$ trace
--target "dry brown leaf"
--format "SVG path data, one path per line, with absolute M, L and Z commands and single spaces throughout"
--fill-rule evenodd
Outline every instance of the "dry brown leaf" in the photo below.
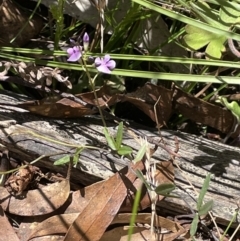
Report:
M 170 159 L 169 161 L 161 161 L 157 163 L 157 169 L 155 175 L 155 180 L 157 181 L 158 185 L 170 183 L 173 183 L 174 185 L 174 168 L 173 163 Z M 165 197 L 160 195 L 159 196 L 159 200 L 161 200 Z
M 156 108 L 156 112 L 158 120 L 159 125 L 165 125 L 170 117 L 170 116 L 172 112 L 172 99 L 173 91 L 165 88 L 161 86 L 157 86 L 150 83 L 146 83 L 143 87 L 140 88 L 136 91 L 128 94 L 123 97 L 123 101 L 127 101 L 130 102 L 141 110 L 147 115 L 154 121 L 156 122 L 156 117 L 154 111 L 154 106 L 157 102 Z M 160 98 L 158 102 L 158 100 L 159 96 Z
M 5 214 L 1 206 L 0 207 L 0 222 L 1 226 L 0 231 L 0 241 L 19 241 L 19 239 L 13 229 L 13 228 L 9 222 L 8 219 Z
M 155 180 L 157 180 L 158 185 L 168 183 L 173 183 L 174 181 L 174 167 L 172 162 L 170 161 L 162 161 L 157 164 L 157 169 L 155 175 Z M 141 197 L 139 206 L 139 210 L 143 210 L 150 206 L 151 206 L 151 201 L 148 194 L 147 190 L 145 186 L 143 186 L 141 192 L 142 196 Z M 134 199 L 135 199 L 135 193 L 130 192 L 128 195 L 128 198 L 124 201 L 122 206 L 121 207 L 120 212 L 131 212 Z M 134 183 L 135 190 L 139 189 L 142 183 L 140 179 L 136 179 Z M 163 199 L 165 197 L 159 195 L 159 201 Z
M 172 233 L 158 234 L 159 235 L 154 234 L 153 237 L 152 237 L 150 229 L 148 229 L 145 227 L 134 227 L 134 229 L 133 233 L 131 237 L 131 241 L 142 241 L 151 240 L 160 241 L 158 240 L 165 241 L 171 241 L 176 240 L 177 236 L 178 238 L 184 231 L 183 229 L 182 233 L 180 231 L 176 233 Z M 118 227 L 106 232 L 100 240 L 101 241 L 113 241 L 111 240 L 118 241 L 128 241 L 128 233 L 129 227 L 127 226 L 123 227 Z
M 61 215 L 54 216 L 41 222 L 36 225 L 32 226 L 33 231 L 29 237 L 33 238 L 34 237 L 46 235 L 50 235 L 55 233 L 55 230 L 58 230 L 58 233 L 66 233 L 69 227 L 80 213 L 82 212 L 92 199 L 98 193 L 105 181 L 100 181 L 84 188 L 78 191 L 76 191 L 70 194 L 71 196 L 71 203 L 67 208 L 65 211 L 65 214 Z M 128 210 L 131 211 L 131 205 Z M 139 180 L 138 178 L 136 181 Z
M 47 219 L 42 222 L 30 227 L 32 230 L 32 231 L 28 239 L 28 240 L 33 238 L 35 237 L 39 237 L 54 234 L 66 234 L 68 229 L 70 226 L 72 224 L 79 214 L 80 213 L 73 213 L 69 214 L 66 214 L 56 215 Z
M 119 227 L 112 229 L 109 231 L 105 232 L 103 236 L 99 241 L 128 241 L 128 233 L 129 227 L 126 227 L 122 226 L 124 227 Z M 152 240 L 150 235 L 150 231 L 144 227 L 136 227 L 135 226 L 134 231 L 131 237 L 131 241 L 141 241 Z
M 232 127 L 233 121 L 233 116 L 231 112 L 219 106 L 212 104 L 188 94 L 176 87 L 174 93 L 174 98 L 173 96 L 175 109 L 186 117 L 192 120 L 212 127 L 219 130 L 224 133 L 229 133 Z M 238 130 L 235 134 L 239 133 Z
M 82 100 L 82 104 L 73 100 L 69 98 L 61 98 L 57 96 L 49 98 L 49 97 L 43 99 L 39 101 L 28 101 L 23 103 L 19 103 L 15 106 L 25 109 L 31 112 L 39 115 L 57 118 L 70 118 L 79 117 L 96 113 L 98 109 L 93 109 L 92 106 L 97 106 L 97 102 L 95 99 L 93 91 L 92 92 L 84 93 L 75 96 L 80 100 Z M 106 107 L 116 103 L 118 101 L 117 96 L 111 98 L 111 91 L 107 86 L 103 86 L 103 87 L 96 91 L 98 98 L 98 102 L 101 107 Z
M 67 208 L 65 211 L 65 213 L 81 213 L 89 203 L 92 199 L 98 192 L 102 187 L 102 185 L 104 185 L 105 180 L 103 181 L 98 182 L 86 187 L 72 193 L 71 194 L 71 203 Z
M 154 224 L 157 228 L 158 226 L 160 231 L 161 230 L 163 229 L 167 231 L 171 231 L 172 232 L 167 232 L 158 236 L 157 235 L 155 236 L 156 240 L 166 241 L 170 241 L 174 240 L 181 235 L 186 232 L 184 228 L 179 224 L 175 222 L 160 216 L 156 216 L 156 218 Z M 128 231 L 129 227 L 118 227 L 106 232 L 100 240 L 101 241 L 109 241 L 113 240 L 126 241 L 128 240 Z M 151 240 L 151 236 L 150 229 L 145 227 L 134 227 L 134 231 L 132 237 L 131 236 L 131 241 L 135 241 L 133 240 L 140 241 Z M 113 224 L 129 223 L 132 214 L 122 213 L 124 214 L 118 214 L 114 219 L 112 223 Z M 142 213 L 137 215 L 136 219 L 136 223 L 141 223 L 142 225 L 151 224 L 151 214 L 147 213 Z
M 73 241 L 71 240 L 80 241 L 87 240 L 96 241 L 100 239 L 107 228 L 117 213 L 122 203 L 125 198 L 127 193 L 127 189 L 132 183 L 136 178 L 135 174 L 130 170 L 128 170 L 128 167 L 126 167 L 104 182 L 102 186 L 92 198 L 91 200 L 85 208 L 79 215 L 73 224 L 72 224 L 67 233 L 64 240 L 67 241 Z M 142 162 L 139 162 L 131 167 L 135 170 L 138 169 L 142 170 L 143 166 Z
M 31 165 L 26 166 L 28 167 L 22 168 L 21 168 L 16 172 L 11 175 L 6 182 L 4 186 L 6 187 L 9 192 L 17 195 L 21 195 L 23 191 L 27 189 L 28 185 L 32 182 L 32 179 L 36 171 L 39 170 L 39 169 Z
M 46 186 L 41 189 L 32 190 L 24 193 L 26 196 L 21 199 L 15 197 L 10 195 L 6 189 L 0 186 L 0 201 L 3 209 L 8 211 L 9 213 L 18 215 L 23 216 L 29 216 L 42 215 L 53 212 L 63 205 L 68 198 L 70 190 L 69 180 L 64 180 L 64 181 Z
M 156 215 L 156 219 L 154 221 L 154 226 L 161 227 L 159 228 L 164 228 L 174 233 L 179 232 L 179 231 L 184 232 L 185 230 L 180 224 L 176 222 L 166 218 Z M 131 213 L 119 213 L 121 214 L 117 214 L 111 224 L 129 223 L 130 219 L 132 215 Z M 139 213 L 136 218 L 136 223 L 149 224 L 150 226 L 151 222 L 151 213 Z

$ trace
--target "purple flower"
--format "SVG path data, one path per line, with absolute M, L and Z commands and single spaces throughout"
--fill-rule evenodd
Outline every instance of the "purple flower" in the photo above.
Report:
M 106 55 L 102 58 L 97 57 L 95 60 L 95 65 L 98 71 L 103 73 L 110 74 L 113 69 L 115 68 L 116 64 L 117 63 L 113 60 L 110 60 L 110 55 Z
M 89 35 L 85 32 L 84 36 L 83 37 L 83 47 L 84 51 L 88 51 L 89 43 Z
M 72 48 L 67 49 L 67 54 L 68 52 L 69 58 L 66 60 L 72 62 L 78 61 L 81 58 L 82 54 L 82 47 L 80 46 L 75 46 Z

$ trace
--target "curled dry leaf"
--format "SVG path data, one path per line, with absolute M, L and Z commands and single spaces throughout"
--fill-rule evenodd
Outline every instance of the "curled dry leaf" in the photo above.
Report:
M 46 186 L 41 189 L 32 190 L 27 192 L 24 192 L 25 196 L 21 199 L 15 197 L 10 195 L 6 188 L 0 187 L 0 201 L 3 209 L 8 211 L 9 213 L 18 215 L 23 216 L 29 216 L 42 215 L 53 212 L 63 205 L 67 199 L 69 195 L 70 189 L 69 180 L 65 180 L 58 183 L 54 183 L 48 186 Z
M 16 195 L 21 195 L 24 190 L 26 190 L 27 186 L 30 184 L 35 173 L 35 172 L 39 170 L 38 168 L 31 165 L 29 165 L 25 168 L 21 168 L 15 173 L 11 175 L 7 181 L 6 180 L 5 186 L 10 193 L 14 193 Z

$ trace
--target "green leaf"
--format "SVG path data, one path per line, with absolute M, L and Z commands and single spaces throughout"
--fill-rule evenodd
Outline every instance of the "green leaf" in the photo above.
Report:
M 135 175 L 136 173 L 136 175 L 145 185 L 147 189 L 153 191 L 153 190 L 149 184 L 144 177 L 141 171 L 140 170 L 136 170 Z
M 142 160 L 143 157 L 146 152 L 146 144 L 143 144 L 139 150 L 134 160 L 132 161 L 135 163 Z
M 237 102 L 236 101 L 232 101 L 230 104 L 225 97 L 220 97 L 220 100 L 223 105 L 229 110 L 231 111 L 233 115 L 237 118 L 238 123 L 240 123 L 240 108 Z
M 117 151 L 118 154 L 121 155 L 125 155 L 123 156 L 131 154 L 133 150 L 132 149 L 131 147 L 127 146 L 121 146 Z
M 220 59 L 222 56 L 222 52 L 226 51 L 225 50 L 225 46 L 224 45 L 226 41 L 227 40 L 225 36 L 217 36 L 215 35 L 213 40 L 211 40 L 206 49 L 206 54 L 209 58 L 214 59 Z
M 206 2 L 199 1 L 194 3 L 192 1 L 190 4 L 191 6 L 193 11 L 200 17 L 200 19 L 209 24 L 213 26 L 219 27 L 220 28 L 224 28 L 224 24 L 223 26 L 219 21 L 218 16 L 218 12 L 213 10 Z
M 205 179 L 201 190 L 199 194 L 199 196 L 197 202 L 197 210 L 199 211 L 202 205 L 204 197 L 206 193 L 209 186 L 211 176 L 209 175 L 211 174 L 208 174 Z
M 194 218 L 191 224 L 190 233 L 191 237 L 193 237 L 196 233 L 198 226 L 199 218 L 198 214 L 195 214 Z
M 109 146 L 112 150 L 118 150 L 116 148 L 116 144 L 114 138 L 111 136 L 110 135 L 107 128 L 105 126 L 104 128 L 104 134 Z
M 212 208 L 213 206 L 213 200 L 211 200 L 209 201 L 203 205 L 202 205 L 198 211 L 198 213 L 200 216 L 203 215 L 207 214 Z
M 199 28 L 197 28 L 191 25 L 186 25 L 185 30 L 187 34 L 185 36 L 184 34 L 183 40 L 187 46 L 188 47 L 194 50 L 197 50 L 207 45 L 210 41 L 215 39 L 216 35 L 215 34 Z
M 159 195 L 163 195 L 163 196 L 170 193 L 171 192 L 175 189 L 175 185 L 172 183 L 164 183 L 166 184 L 161 184 L 155 188 L 155 192 Z
M 73 157 L 73 166 L 76 166 L 79 160 L 79 157 L 80 153 L 85 149 L 81 147 L 79 148 L 77 148 Z
M 116 149 L 119 150 L 120 146 L 121 148 L 123 133 L 123 122 L 120 122 L 118 127 L 116 139 Z
M 54 162 L 54 165 L 62 165 L 68 163 L 69 163 L 70 159 L 70 155 L 67 155 L 59 159 Z
M 239 21 L 238 17 L 240 16 L 239 7 L 240 5 L 236 3 L 233 2 L 232 1 L 230 6 L 225 6 L 221 5 L 220 14 L 220 19 L 222 22 L 223 23 L 228 25 L 229 26 L 239 22 Z

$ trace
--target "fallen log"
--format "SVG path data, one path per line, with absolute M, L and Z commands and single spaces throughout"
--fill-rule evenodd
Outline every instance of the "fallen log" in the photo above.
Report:
M 1 104 L 0 109 L 0 149 L 2 150 L 7 147 L 13 157 L 30 162 L 42 155 L 48 155 L 61 152 L 74 153 L 75 148 L 72 146 L 82 146 L 84 145 L 96 147 L 100 149 L 91 149 L 87 148 L 81 153 L 77 167 L 73 169 L 71 178 L 74 182 L 88 185 L 100 180 L 106 179 L 128 164 L 127 160 L 111 153 L 104 137 L 102 123 L 99 118 L 92 116 L 76 119 L 52 119 L 34 115 L 24 110 L 7 105 L 11 103 L 28 100 L 23 96 L 5 92 L 0 95 Z M 196 196 L 186 180 L 188 179 L 198 191 L 201 188 L 205 177 L 210 172 L 212 175 L 210 186 L 206 196 L 206 201 L 210 199 L 214 201 L 213 213 L 219 223 L 226 225 L 232 218 L 237 208 L 237 203 L 240 193 L 240 183 L 239 179 L 240 167 L 239 163 L 240 159 L 239 147 L 233 147 L 192 135 L 174 131 L 162 130 L 161 134 L 169 150 L 174 151 L 175 147 L 175 137 L 177 137 L 179 142 L 179 153 L 180 157 L 176 157 L 175 161 L 184 172 L 175 167 L 175 182 L 177 186 L 176 192 L 182 199 L 168 198 L 158 203 L 158 207 L 175 212 L 175 214 L 187 212 L 189 204 L 194 209 L 196 209 Z M 55 156 L 45 157 L 35 164 L 38 166 L 43 167 L 55 172 L 66 173 L 66 166 L 54 166 L 53 162 L 61 157 L 63 154 Z M 156 130 L 148 128 L 141 128 L 136 123 L 130 126 L 153 140 L 159 140 L 159 136 Z M 169 153 L 165 150 L 159 147 L 153 157 L 155 161 L 167 161 L 169 158 Z M 123 143 L 132 147 L 136 153 L 139 148 L 139 146 L 131 136 L 126 134 L 124 137 Z M 107 121 L 110 133 L 116 134 L 116 124 L 112 121 Z M 62 145 L 63 142 L 69 145 Z

